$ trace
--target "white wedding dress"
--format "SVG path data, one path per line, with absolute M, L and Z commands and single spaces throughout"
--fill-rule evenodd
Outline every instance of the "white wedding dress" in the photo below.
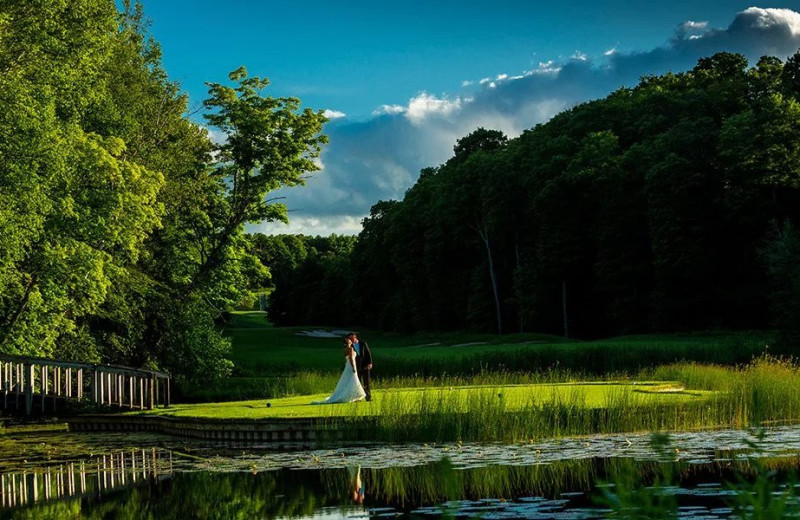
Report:
M 351 350 L 352 361 L 346 357 L 344 369 L 334 391 L 329 397 L 322 401 L 315 401 L 310 404 L 322 404 L 345 403 L 359 401 L 364 399 L 366 394 L 359 380 L 357 372 L 353 368 L 355 361 L 355 352 Z

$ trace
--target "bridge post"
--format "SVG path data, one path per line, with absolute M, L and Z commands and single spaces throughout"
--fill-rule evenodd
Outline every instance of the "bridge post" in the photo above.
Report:
M 170 378 L 168 377 L 166 378 L 165 403 L 165 408 L 169 408 L 170 406 Z
M 18 411 L 20 408 L 20 398 L 22 394 L 23 390 L 22 386 L 23 372 L 23 368 L 22 363 L 14 363 L 14 369 L 16 373 L 14 386 L 16 394 L 15 397 L 15 407 Z
M 45 410 L 46 396 L 48 390 L 47 371 L 47 367 L 43 364 L 40 369 L 40 377 L 41 381 L 40 386 L 42 394 L 41 397 L 41 403 L 42 413 Z
M 113 395 L 112 378 L 112 374 L 109 372 L 106 379 L 107 384 L 108 396 L 107 403 L 110 407 L 111 406 L 113 402 Z
M 132 409 L 134 408 L 134 400 L 135 396 L 134 387 L 134 377 L 132 376 L 128 376 L 129 396 L 129 408 Z
M 55 382 L 54 403 L 53 410 L 56 410 L 57 403 L 57 399 L 61 396 L 62 380 L 61 376 L 62 372 L 62 367 L 55 367 Z
M 84 372 L 83 368 L 79 368 L 77 376 L 77 392 L 78 400 L 81 401 L 83 397 L 84 384 L 83 377 Z
M 33 388 L 34 368 L 34 364 L 25 364 L 24 370 L 25 374 L 25 396 L 26 414 L 29 415 L 32 413 L 33 399 Z
M 148 409 L 152 409 L 154 408 L 155 398 L 155 390 L 154 386 L 155 380 L 155 375 L 151 375 L 149 383 L 149 404 Z
M 3 407 L 7 408 L 8 404 L 7 402 L 8 388 L 6 383 L 7 375 L 7 370 L 6 366 L 7 366 L 5 362 L 0 362 L 0 390 L 2 390 L 4 395 L 4 403 Z

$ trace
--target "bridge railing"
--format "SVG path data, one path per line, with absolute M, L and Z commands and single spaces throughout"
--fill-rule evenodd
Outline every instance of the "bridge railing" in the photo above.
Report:
M 42 413 L 50 409 L 55 411 L 60 401 L 89 401 L 101 406 L 135 409 L 151 409 L 158 406 L 168 407 L 170 403 L 170 379 L 167 373 L 110 365 L 57 361 L 44 358 L 0 355 L 0 404 L 4 409 L 24 407 L 27 414 L 31 413 L 35 404 L 41 403 Z

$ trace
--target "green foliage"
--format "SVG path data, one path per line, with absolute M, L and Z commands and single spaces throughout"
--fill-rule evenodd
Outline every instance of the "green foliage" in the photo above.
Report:
M 260 233 L 250 236 L 251 252 L 265 265 L 270 266 L 271 277 L 274 288 L 269 297 L 269 318 L 275 325 L 296 325 L 316 320 L 320 323 L 343 323 L 349 316 L 344 297 L 350 291 L 352 269 L 350 265 L 350 257 L 356 237 L 333 235 L 326 237 L 313 237 L 285 235 L 266 236 Z
M 176 375 L 176 381 L 186 389 L 199 384 L 204 384 L 229 375 L 233 365 L 228 358 L 230 350 L 230 340 L 221 337 L 208 307 L 201 302 L 190 300 L 171 316 L 166 328 L 167 332 L 163 340 L 168 345 L 169 365 Z
M 0 94 L 7 109 L 0 124 L 2 139 L 0 158 L 3 192 L 0 222 L 4 239 L 0 280 L 0 346 L 5 352 L 53 356 L 60 336 L 73 333 L 82 319 L 98 311 L 120 271 L 136 263 L 145 240 L 161 223 L 163 208 L 157 197 L 164 184 L 163 175 L 130 158 L 124 140 L 114 136 L 105 137 L 82 125 L 81 119 L 103 92 L 105 67 L 111 62 L 108 50 L 116 45 L 113 7 L 106 2 L 88 1 L 74 2 L 42 2 L 37 8 L 14 2 L 5 3 L 2 13 L 15 23 L 8 25 L 8 35 L 0 43 L 7 73 L 0 81 Z
M 790 345 L 796 345 L 800 337 L 800 235 L 790 222 L 785 222 L 783 226 L 776 228 L 762 253 L 766 264 L 772 286 L 771 297 L 771 302 L 776 326 L 783 332 L 783 340 Z
M 373 207 L 350 257 L 351 289 L 343 298 L 356 303 L 339 323 L 331 322 L 332 316 L 284 309 L 283 323 L 361 324 L 391 330 L 475 330 L 487 332 L 536 331 L 580 337 L 600 337 L 643 332 L 767 327 L 774 319 L 767 310 L 777 284 L 786 284 L 786 274 L 778 281 L 760 254 L 775 222 L 796 222 L 800 217 L 799 53 L 785 61 L 765 56 L 751 69 L 741 54 L 721 53 L 702 59 L 688 72 L 646 77 L 634 88 L 623 88 L 602 99 L 578 105 L 511 140 L 494 130 L 479 129 L 456 142 L 453 157 L 438 167 L 425 169 L 401 201 L 381 201 Z
M 326 138 L 319 133 L 325 117 L 308 109 L 301 110 L 297 98 L 275 99 L 259 94 L 268 81 L 247 77 L 242 68 L 231 76 L 237 88 L 211 84 L 208 121 L 230 135 L 214 158 L 206 130 L 187 118 L 187 98 L 162 69 L 160 48 L 150 35 L 141 3 L 123 2 L 121 13 L 110 0 L 38 0 L 34 2 L 11 0 L 0 5 L 0 208 L 0 352 L 149 367 L 170 371 L 185 385 L 227 375 L 229 345 L 214 322 L 253 291 L 269 286 L 269 271 L 248 249 L 243 226 L 248 221 L 285 217 L 285 208 L 265 200 L 268 191 L 302 183 L 302 174 L 318 169 L 314 160 Z

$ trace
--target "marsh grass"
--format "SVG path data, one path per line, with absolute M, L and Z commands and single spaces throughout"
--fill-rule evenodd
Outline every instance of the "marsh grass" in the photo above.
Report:
M 491 441 L 522 442 L 534 439 L 604 433 L 652 431 L 674 431 L 715 428 L 746 428 L 769 424 L 800 423 L 800 369 L 792 360 L 763 356 L 746 365 L 732 368 L 694 364 L 674 364 L 651 372 L 655 377 L 680 381 L 689 390 L 678 390 L 690 395 L 701 390 L 714 391 L 702 398 L 666 400 L 648 399 L 653 388 L 640 390 L 634 385 L 619 385 L 604 393 L 604 402 L 598 405 L 583 385 L 533 394 L 523 406 L 510 406 L 500 389 L 471 394 L 465 400 L 455 393 L 426 392 L 417 400 L 403 399 L 402 393 L 388 394 L 380 403 L 381 411 L 367 423 L 358 424 L 358 414 L 341 418 L 363 437 L 385 441 Z
M 718 428 L 744 428 L 770 424 L 800 423 L 800 367 L 793 359 L 762 355 L 747 363 L 731 367 L 712 364 L 674 363 L 638 372 L 637 380 L 673 381 L 665 385 L 632 383 L 616 385 L 605 383 L 560 384 L 555 381 L 574 377 L 574 373 L 529 374 L 484 372 L 476 375 L 427 378 L 419 376 L 382 380 L 375 385 L 380 397 L 373 402 L 319 409 L 319 414 L 332 428 L 341 429 L 356 438 L 395 442 L 495 441 L 526 442 L 533 439 L 603 433 L 688 430 Z M 308 394 L 326 395 L 335 384 L 336 376 L 311 372 L 294 382 L 293 387 L 284 389 L 307 397 L 295 397 L 296 404 L 311 402 Z M 527 384 L 540 385 L 535 391 L 509 387 L 523 381 Z M 227 404 L 234 411 L 236 402 L 220 405 L 217 417 L 224 417 Z M 252 404 L 254 415 L 265 407 L 262 402 Z

